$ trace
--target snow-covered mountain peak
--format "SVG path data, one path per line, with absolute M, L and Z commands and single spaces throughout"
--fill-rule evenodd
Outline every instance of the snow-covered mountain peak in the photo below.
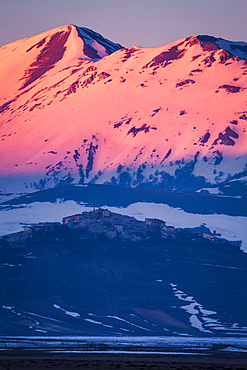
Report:
M 88 182 L 110 182 L 123 185 L 159 186 L 165 188 L 197 189 L 205 184 L 223 181 L 237 173 L 246 171 L 247 157 L 246 153 L 247 141 L 246 82 L 247 67 L 245 59 L 246 43 L 238 43 L 203 35 L 188 37 L 168 45 L 152 48 L 131 47 L 125 48 L 113 43 L 97 33 L 86 28 L 68 25 L 5 46 L 0 49 L 1 66 L 0 71 L 0 110 L 2 115 L 0 131 L 1 147 L 1 165 L 0 170 L 2 175 L 34 175 L 57 182 L 67 177 Z
M 35 81 L 42 81 L 43 77 L 51 72 L 55 72 L 54 67 L 56 66 L 60 71 L 65 70 L 69 66 L 82 64 L 85 61 L 96 61 L 122 48 L 121 45 L 112 42 L 106 39 L 101 35 L 86 28 L 80 28 L 71 24 L 62 26 L 28 38 L 19 40 L 4 46 L 0 48 L 1 67 L 0 78 L 4 78 L 4 84 L 1 84 L 0 91 L 0 97 L 6 97 L 11 96 L 18 86 L 18 90 L 25 90 L 29 85 L 33 86 Z

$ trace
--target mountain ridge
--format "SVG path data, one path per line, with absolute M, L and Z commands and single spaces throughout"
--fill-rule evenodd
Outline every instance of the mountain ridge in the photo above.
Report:
M 108 183 L 131 186 L 156 187 L 172 189 L 195 190 L 207 185 L 221 183 L 230 179 L 238 173 L 244 175 L 247 169 L 246 140 L 246 108 L 245 97 L 247 66 L 246 60 L 247 44 L 240 42 L 231 42 L 211 36 L 201 35 L 189 37 L 167 45 L 153 48 L 123 48 L 118 44 L 112 43 L 90 29 L 67 25 L 27 39 L 16 41 L 16 49 L 10 44 L 0 49 L 6 57 L 6 64 L 0 75 L 1 86 L 0 90 L 2 118 L 1 122 L 2 164 L 0 170 L 3 177 L 26 175 L 39 178 L 48 188 L 62 181 Z M 9 69 L 16 71 L 8 80 Z M 58 46 L 54 55 L 52 45 Z M 17 155 L 12 157 L 13 149 Z

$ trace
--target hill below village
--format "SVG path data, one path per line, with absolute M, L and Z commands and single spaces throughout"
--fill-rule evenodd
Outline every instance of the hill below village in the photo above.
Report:
M 132 239 L 110 234 L 103 238 L 99 235 L 93 238 L 89 235 L 75 239 L 66 237 L 59 232 L 38 234 L 24 243 L 16 241 L 9 245 L 2 243 L 0 250 L 1 265 L 0 272 L 2 285 L 1 322 L 0 326 L 2 335 L 46 335 L 50 336 L 71 335 L 162 335 L 182 336 L 187 335 L 220 336 L 246 335 L 245 295 L 246 289 L 246 263 L 247 255 L 241 251 L 238 246 L 224 241 L 218 242 L 183 231 L 180 236 L 168 237 L 160 234 L 150 232 L 149 237 Z M 139 226 L 141 231 L 144 223 L 138 223 L 131 228 Z M 125 218 L 118 218 L 116 226 Z M 65 218 L 64 223 L 69 226 Z

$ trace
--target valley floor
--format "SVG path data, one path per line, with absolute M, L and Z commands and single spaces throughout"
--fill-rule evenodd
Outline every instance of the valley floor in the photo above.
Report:
M 129 354 L 125 355 L 113 354 L 66 354 L 62 353 L 58 354 L 52 354 L 28 353 L 22 352 L 17 354 L 5 354 L 1 356 L 0 363 L 0 368 L 13 370 L 36 369 L 57 369 L 61 370 L 68 369 L 126 369 L 172 369 L 195 370 L 199 369 L 212 370 L 225 369 L 242 370 L 247 369 L 247 358 L 246 354 L 232 354 L 225 356 L 219 353 L 210 353 L 210 355 L 201 355 L 197 356 L 189 355 L 163 355 Z
M 199 337 L 180 338 L 176 337 L 65 337 L 46 337 L 0 337 L 0 346 L 1 350 L 0 365 L 1 369 L 17 370 L 32 369 L 88 369 L 128 369 L 132 368 L 139 369 L 177 369 L 190 370 L 203 369 L 207 370 L 228 369 L 242 370 L 247 369 L 247 340 L 243 338 L 229 338 L 221 337 L 217 338 Z

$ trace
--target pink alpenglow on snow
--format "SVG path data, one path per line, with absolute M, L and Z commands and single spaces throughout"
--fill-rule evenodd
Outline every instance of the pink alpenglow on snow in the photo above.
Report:
M 233 42 L 209 36 L 188 37 L 168 45 L 152 48 L 131 47 L 127 49 L 106 39 L 94 31 L 72 25 L 67 25 L 36 36 L 14 42 L 0 48 L 0 101 L 1 123 L 0 129 L 1 151 L 0 175 L 6 177 L 39 176 L 49 187 L 62 180 L 75 183 L 92 182 L 101 183 L 110 182 L 122 185 L 136 186 L 141 183 L 158 183 L 173 178 L 178 180 L 185 172 L 197 180 L 198 184 L 219 182 L 246 170 L 247 156 L 247 112 L 246 108 L 247 68 L 247 43 Z

